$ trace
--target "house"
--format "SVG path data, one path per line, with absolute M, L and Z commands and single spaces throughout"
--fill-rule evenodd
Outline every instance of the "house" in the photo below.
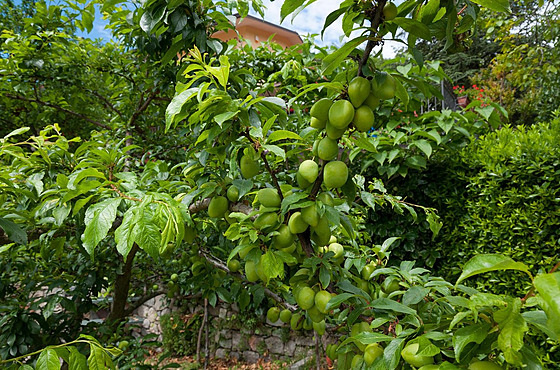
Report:
M 303 41 L 297 32 L 285 28 L 250 15 L 244 18 L 236 14 L 235 30 L 219 31 L 213 34 L 213 37 L 224 41 L 228 41 L 232 39 L 238 39 L 238 34 L 255 48 L 259 47 L 261 43 L 266 42 L 272 35 L 272 41 L 280 45 L 284 48 L 303 43 Z

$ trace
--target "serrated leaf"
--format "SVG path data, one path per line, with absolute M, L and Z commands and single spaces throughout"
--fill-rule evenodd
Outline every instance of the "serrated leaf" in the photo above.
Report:
M 383 359 L 385 364 L 385 368 L 389 370 L 395 370 L 400 362 L 402 349 L 404 348 L 406 338 L 401 338 L 397 337 L 388 344 L 384 350 L 383 355 Z
M 456 285 L 467 278 L 472 276 L 491 271 L 506 270 L 518 270 L 526 273 L 531 276 L 528 266 L 520 262 L 517 262 L 510 258 L 502 255 L 492 254 L 481 254 L 483 255 L 478 255 L 469 260 L 465 265 L 462 273 L 456 283 Z
M 276 156 L 280 157 L 284 160 L 286 160 L 286 155 L 285 150 L 275 145 L 270 145 L 266 144 L 262 146 L 262 147 L 270 152 L 274 153 Z
M 331 274 L 329 270 L 324 266 L 321 266 L 320 270 L 319 271 L 319 280 L 323 289 L 325 289 L 329 286 L 331 279 Z
M 123 199 L 119 198 L 110 198 L 89 207 L 86 211 L 84 222 L 85 222 L 86 226 L 85 230 L 82 236 L 83 246 L 88 253 L 93 258 L 95 248 L 100 241 L 107 236 L 108 232 L 111 228 L 116 216 L 118 207 Z
M 413 286 L 407 290 L 404 294 L 402 298 L 402 302 L 405 306 L 409 306 L 413 304 L 416 304 L 422 301 L 430 291 L 428 288 L 421 287 L 416 285 L 417 286 Z
M 61 364 L 58 355 L 54 349 L 50 348 L 47 348 L 42 351 L 37 360 L 35 368 L 37 370 L 57 370 L 61 369 Z
M 150 255 L 154 259 L 158 257 L 159 253 L 159 247 L 161 243 L 161 234 L 150 211 L 146 209 L 139 209 L 140 214 L 137 219 L 134 232 L 136 236 L 135 241 L 141 249 Z
M 175 121 L 175 117 L 180 113 L 183 107 L 188 101 L 197 96 L 199 89 L 198 87 L 194 88 L 190 88 L 182 92 L 174 97 L 166 109 L 166 125 L 165 130 L 168 131 L 171 126 Z

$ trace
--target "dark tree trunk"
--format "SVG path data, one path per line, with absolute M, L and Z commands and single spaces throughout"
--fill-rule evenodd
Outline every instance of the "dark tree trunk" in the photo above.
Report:
M 126 308 L 131 278 L 132 268 L 135 255 L 139 248 L 135 243 L 129 253 L 123 267 L 122 274 L 117 274 L 114 287 L 113 303 L 111 311 L 107 319 L 108 322 L 112 324 L 118 324 L 126 317 L 127 313 Z

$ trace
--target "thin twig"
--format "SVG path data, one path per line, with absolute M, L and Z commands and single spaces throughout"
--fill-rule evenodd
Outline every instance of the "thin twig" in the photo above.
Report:
M 373 11 L 373 17 L 374 18 L 370 19 L 371 25 L 371 29 L 368 41 L 364 50 L 362 57 L 359 62 L 358 67 L 358 76 L 363 76 L 363 67 L 367 62 L 372 51 L 374 47 L 378 45 L 380 41 L 377 37 L 378 28 L 382 20 L 383 9 L 386 3 L 386 0 L 380 0 L 376 6 Z

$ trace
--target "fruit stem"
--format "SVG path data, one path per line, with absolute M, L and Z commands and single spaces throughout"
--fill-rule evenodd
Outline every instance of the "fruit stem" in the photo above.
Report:
M 378 45 L 381 41 L 376 38 L 377 31 L 380 24 L 382 20 L 383 9 L 387 1 L 385 0 L 379 0 L 376 7 L 373 10 L 373 15 L 370 19 L 371 25 L 371 29 L 369 39 L 364 50 L 362 57 L 359 62 L 358 67 L 358 76 L 363 76 L 363 67 L 367 62 L 370 55 L 374 47 Z

